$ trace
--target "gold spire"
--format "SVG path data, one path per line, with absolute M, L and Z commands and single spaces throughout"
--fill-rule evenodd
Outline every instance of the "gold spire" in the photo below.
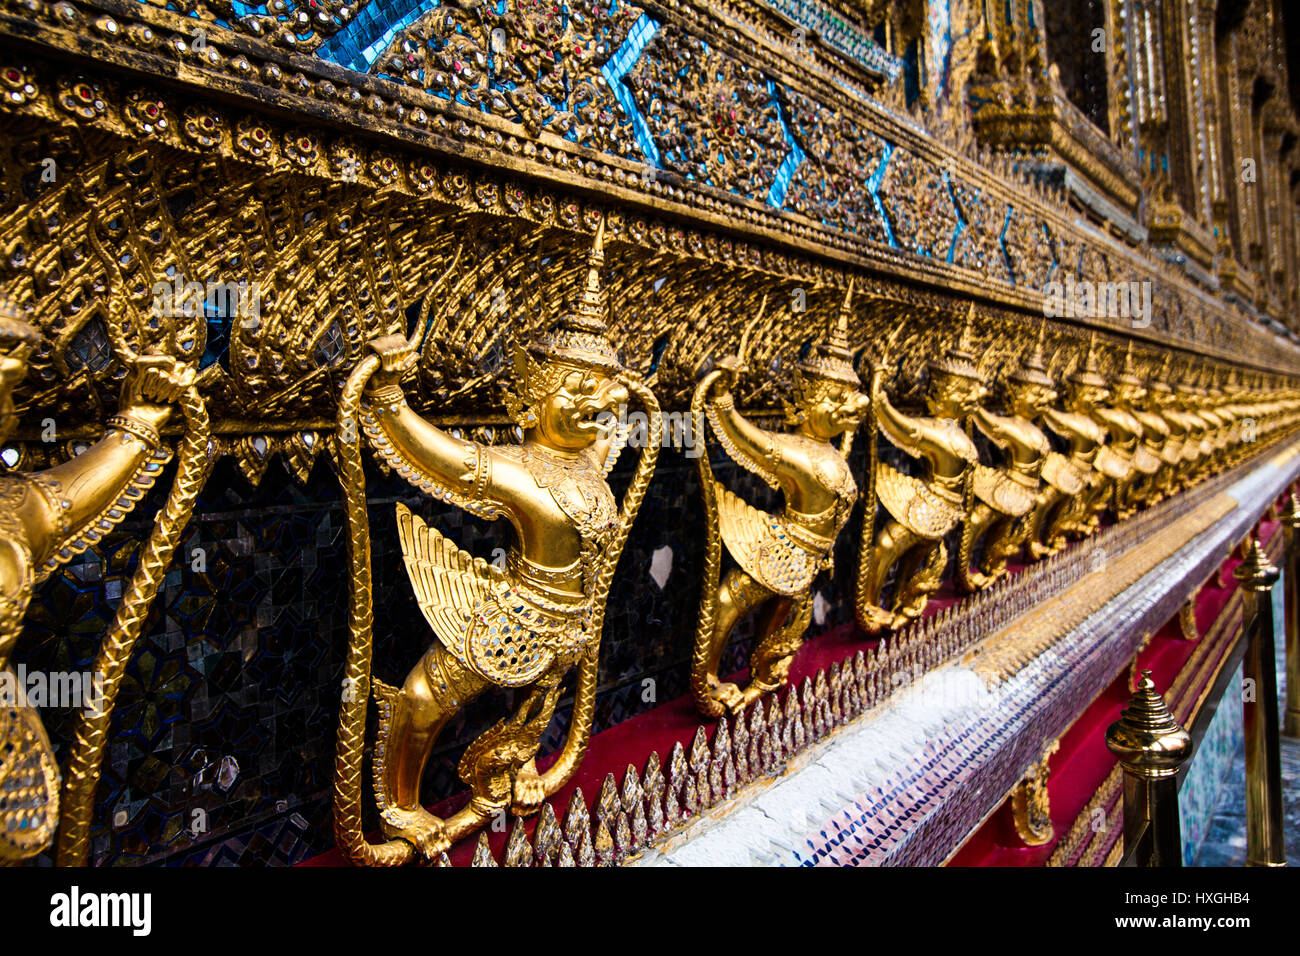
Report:
M 845 297 L 822 342 L 811 348 L 805 360 L 800 364 L 799 369 L 804 375 L 851 385 L 855 388 L 861 387 L 861 381 L 853 367 L 853 355 L 849 345 L 849 320 L 853 316 L 852 303 L 854 281 L 852 276 Z
M 1087 351 L 1079 367 L 1070 377 L 1070 381 L 1078 385 L 1105 388 L 1108 383 L 1100 374 L 1096 353 L 1096 334 L 1094 330 L 1089 336 L 1089 342 Z
M 1195 362 L 1193 358 L 1188 358 L 1183 367 L 1182 373 L 1175 387 L 1176 391 L 1183 394 L 1195 394 L 1198 390 L 1196 384 L 1196 377 Z
M 607 311 L 607 298 L 601 283 L 601 271 L 604 265 L 604 242 L 605 220 L 603 214 L 599 221 L 592 245 L 587 257 L 588 266 L 585 286 L 578 299 L 575 319 L 584 320 L 604 331 Z
M 959 339 L 957 349 L 968 354 L 972 353 L 974 347 L 973 336 L 973 328 L 975 309 L 973 301 L 969 304 L 968 309 Z
M 1146 384 L 1137 376 L 1133 358 L 1133 346 L 1131 338 L 1126 349 L 1122 370 L 1115 380 L 1119 384 L 1142 386 Z
M 1191 753 L 1191 740 L 1170 711 L 1162 695 L 1157 691 L 1149 670 L 1143 670 L 1133 695 L 1118 721 L 1110 725 L 1105 736 L 1107 748 L 1129 768 L 1144 777 L 1157 778 L 1174 775 Z
M 1166 352 L 1160 366 L 1151 376 L 1148 382 L 1148 387 L 1150 391 L 1163 393 L 1168 393 L 1172 391 L 1166 379 L 1166 375 L 1170 362 L 1171 356 Z
M 1241 562 L 1233 572 L 1234 577 L 1244 589 L 1266 591 L 1281 577 L 1278 568 L 1272 565 L 1258 538 L 1252 537 Z
M 975 363 L 973 327 L 975 306 L 971 301 L 956 345 L 944 357 L 931 361 L 929 365 L 931 371 L 979 381 L 982 377 Z
M 1026 384 L 1036 384 L 1051 388 L 1056 384 L 1047 372 L 1044 353 L 1045 333 L 1047 321 L 1045 316 L 1040 321 L 1035 343 L 1022 360 L 1021 366 L 1010 374 L 1009 378 L 1014 381 Z
M 609 338 L 605 319 L 608 312 L 607 295 L 601 283 L 601 271 L 604 264 L 604 244 L 605 219 L 602 214 L 591 248 L 588 253 L 585 283 L 576 296 L 572 306 L 564 311 L 550 329 L 535 336 L 527 351 L 541 361 L 559 361 L 615 374 L 623 370 L 616 351 Z
M 1047 321 L 1045 316 L 1040 319 L 1038 331 L 1034 347 L 1034 351 L 1031 354 L 1029 361 L 1034 362 L 1040 367 L 1045 368 L 1046 364 L 1044 352 Z
M 1198 391 L 1206 395 L 1212 394 L 1216 387 L 1216 371 L 1214 367 L 1207 359 L 1202 359 L 1201 373 L 1198 377 Z
M 851 307 L 854 288 L 854 277 L 851 275 L 844 299 L 840 306 L 829 336 L 827 346 L 847 352 L 849 351 L 848 332 L 849 317 L 852 313 Z

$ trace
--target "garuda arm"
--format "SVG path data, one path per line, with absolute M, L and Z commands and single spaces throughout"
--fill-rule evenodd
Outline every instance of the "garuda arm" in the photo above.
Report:
M 138 360 L 128 375 L 119 412 L 110 418 L 105 436 L 75 458 L 45 471 L 21 475 L 27 489 L 16 509 L 35 563 L 45 574 L 74 557 L 120 522 L 157 479 L 170 455 L 160 441 L 159 430 L 171 416 L 171 403 L 175 402 L 194 379 L 192 370 L 178 365 L 168 356 L 150 356 Z
M 978 430 L 1003 451 L 1012 451 L 1023 444 L 1013 430 L 1001 416 L 994 415 L 982 407 L 976 407 L 972 414 L 972 418 Z
M 457 438 L 427 421 L 407 405 L 400 378 L 416 361 L 415 346 L 399 334 L 376 339 L 370 346 L 380 356 L 381 366 L 371 377 L 366 392 L 367 402 L 360 413 L 361 425 L 377 454 L 412 485 L 433 496 L 482 517 L 498 518 L 505 511 L 497 482 L 493 481 L 492 449 L 474 442 Z
M 72 460 L 41 472 L 16 474 L 8 480 L 21 488 L 11 501 L 14 517 L 30 556 L 32 577 L 39 579 L 77 555 L 120 523 L 158 478 L 170 455 L 157 434 L 172 413 L 168 403 L 177 399 L 193 379 L 192 371 L 178 366 L 169 358 L 159 356 L 138 360 L 125 381 L 120 411 L 110 419 L 105 436 Z M 11 594 L 29 574 L 20 564 L 4 560 L 0 562 L 0 585 Z M 0 634 L 0 666 L 5 663 L 20 631 Z
M 707 410 L 709 420 L 728 455 L 739 464 L 759 476 L 772 487 L 788 491 L 780 469 L 780 436 L 750 423 L 735 407 L 733 396 L 728 389 L 708 399 Z
M 1047 408 L 1043 414 L 1044 422 L 1056 433 L 1071 442 L 1081 450 L 1086 451 L 1104 442 L 1107 434 L 1106 430 L 1088 417 L 1072 412 L 1063 412 L 1054 408 Z
M 379 455 L 409 482 L 436 497 L 483 517 L 496 517 L 504 513 L 517 518 L 520 500 L 525 503 L 533 489 L 531 479 L 516 463 L 494 453 L 489 446 L 455 437 L 424 419 L 407 405 L 399 378 L 415 361 L 414 346 L 401 336 L 387 336 L 370 343 L 381 359 L 381 368 L 372 376 L 367 392 L 369 407 L 362 412 L 362 426 Z M 592 444 L 587 452 L 608 469 L 621 447 L 620 437 L 612 432 Z
M 873 371 L 871 387 L 872 404 L 875 418 L 882 433 L 895 445 L 912 457 L 927 457 L 927 439 L 921 422 L 901 412 L 892 405 L 883 387 L 883 368 L 878 368 Z

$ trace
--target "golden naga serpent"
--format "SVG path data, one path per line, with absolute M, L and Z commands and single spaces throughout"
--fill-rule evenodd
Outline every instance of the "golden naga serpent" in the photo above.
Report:
M 706 446 L 697 460 L 705 510 L 705 529 L 706 551 L 700 609 L 691 672 L 691 690 L 696 704 L 701 712 L 711 717 L 720 717 L 726 710 L 726 706 L 709 695 L 706 674 L 711 638 L 716 625 L 717 593 L 720 577 L 722 543 L 719 531 L 719 514 L 716 489 Z M 713 384 L 724 374 L 718 370 L 713 370 L 704 376 L 696 386 L 691 400 L 691 430 L 696 441 L 703 443 L 705 438 L 705 398 Z
M 864 507 L 860 534 L 855 584 L 855 609 L 859 625 L 866 627 L 863 612 L 867 605 L 870 582 L 874 572 L 876 555 L 874 545 L 874 535 L 877 505 L 876 492 L 876 470 L 878 459 L 878 426 L 875 409 L 874 378 L 877 373 L 873 369 L 869 387 L 871 394 L 864 426 L 867 432 L 868 446 L 866 469 L 862 498 Z
M 102 676 L 103 691 L 99 706 L 80 711 L 66 771 L 56 857 L 60 866 L 84 866 L 87 862 L 95 790 L 98 783 L 114 705 L 128 664 L 208 472 L 209 422 L 206 407 L 195 384 L 183 391 L 179 404 L 186 425 L 180 448 L 177 471 L 168 498 L 142 551 L 129 588 L 120 603 L 112 625 L 101 644 L 95 661 L 94 672 Z M 104 324 L 116 351 L 128 362 L 137 358 L 122 332 L 126 309 L 121 296 L 109 291 L 110 320 Z
M 364 357 L 347 379 L 339 404 L 337 451 L 345 499 L 350 569 L 349 637 L 338 726 L 334 797 L 334 826 L 337 845 L 355 865 L 396 866 L 410 862 L 416 854 L 412 844 L 399 838 L 372 845 L 362 831 L 362 768 L 373 649 L 373 586 L 368 516 L 358 417 L 359 403 L 366 383 L 381 364 L 377 354 Z M 662 424 L 661 410 L 649 387 L 626 373 L 621 380 L 649 412 L 648 443 L 640 456 L 634 477 L 623 499 L 619 525 L 592 578 L 592 632 L 597 639 L 579 663 L 570 729 L 561 754 L 540 777 L 546 795 L 552 795 L 570 779 L 586 752 L 594 712 L 600 639 L 610 585 L 630 528 L 641 505 L 657 461 Z M 446 829 L 451 840 L 459 839 L 470 829 L 453 818 Z

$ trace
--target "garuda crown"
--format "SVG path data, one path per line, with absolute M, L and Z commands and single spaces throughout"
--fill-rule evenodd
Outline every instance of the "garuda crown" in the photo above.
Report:
M 1032 349 L 1027 352 L 1020 365 L 1007 377 L 1014 382 L 1029 385 L 1038 385 L 1052 389 L 1056 385 L 1047 371 L 1044 349 L 1046 319 L 1044 318 L 1040 323 L 1036 341 Z
M 825 338 L 810 349 L 808 355 L 795 367 L 793 381 L 796 399 L 807 394 L 817 383 L 841 383 L 859 390 L 863 385 L 853 366 L 853 353 L 849 346 L 848 335 L 849 322 L 852 312 L 853 281 L 851 277 L 845 297 L 839 308 L 837 315 Z
M 931 372 L 978 381 L 983 378 L 977 367 L 973 341 L 974 304 L 971 303 L 957 344 L 947 354 L 928 363 Z
M 1069 381 L 1075 385 L 1099 388 L 1107 388 L 1110 384 L 1101 374 L 1096 353 L 1096 335 L 1094 331 L 1090 334 L 1087 352 L 1079 366 L 1069 377 Z
M 1132 341 L 1129 341 L 1122 368 L 1115 380 L 1116 384 L 1140 388 L 1145 388 L 1147 383 L 1138 376 L 1133 357 Z
M 518 421 L 532 405 L 542 400 L 554 390 L 570 366 L 615 376 L 624 371 L 617 351 L 607 335 L 608 296 L 602 286 L 600 273 L 604 263 L 603 248 L 605 221 L 602 215 L 588 257 L 585 283 L 559 317 L 549 328 L 535 333 L 530 342 L 515 348 L 516 393 L 508 393 L 506 399 L 510 416 Z

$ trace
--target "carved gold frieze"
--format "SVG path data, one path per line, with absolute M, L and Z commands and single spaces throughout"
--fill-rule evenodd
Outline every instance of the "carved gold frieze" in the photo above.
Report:
M 247 130 L 244 116 L 196 115 L 191 107 L 159 111 L 159 122 L 150 122 L 151 112 L 166 103 L 143 103 L 129 136 L 184 136 L 190 148 L 219 149 L 232 140 L 250 159 L 285 160 L 290 168 L 375 189 L 419 192 L 431 174 L 422 162 L 413 166 L 401 155 L 414 147 L 427 160 L 426 148 L 567 186 L 584 185 L 629 205 L 674 210 L 710 227 L 742 225 L 749 234 L 818 255 L 848 253 L 890 275 L 917 270 L 958 290 L 982 288 L 923 236 L 895 235 L 897 249 L 929 252 L 930 256 L 908 257 L 883 241 L 876 201 L 860 178 L 844 180 L 840 159 L 820 150 L 835 176 L 855 193 L 832 216 L 794 217 L 762 194 L 781 161 L 795 155 L 788 136 L 777 143 L 773 109 L 779 109 L 805 159 L 790 182 L 792 200 L 821 177 L 811 156 L 819 150 L 808 132 L 828 110 L 840 113 L 861 132 L 841 135 L 846 143 L 874 134 L 894 144 L 900 171 L 915 153 L 919 180 L 928 182 L 936 170 L 950 171 L 978 185 L 984 199 L 995 196 L 1015 204 L 1007 251 L 1019 274 L 1006 276 L 1001 255 L 986 264 L 1001 283 L 983 291 L 1020 307 L 1035 308 L 1035 284 L 1050 272 L 1049 250 L 1017 238 L 1048 232 L 1061 243 L 1069 236 L 1088 245 L 1094 240 L 1078 233 L 1073 216 L 1057 199 L 1003 173 L 991 176 L 986 158 L 952 152 L 935 138 L 941 130 L 921 132 L 868 99 L 857 99 L 807 71 L 778 66 L 787 51 L 764 45 L 745 51 L 725 43 L 715 46 L 728 52 L 715 83 L 674 93 L 678 106 L 712 117 L 725 114 L 751 138 L 723 149 L 717 172 L 721 186 L 661 163 L 657 165 L 584 146 L 540 128 L 531 135 L 526 125 L 423 90 L 404 91 L 390 81 L 359 73 L 345 75 L 327 65 L 277 59 L 279 52 L 255 43 L 232 56 L 223 27 L 214 24 L 201 52 L 182 42 L 194 24 L 152 7 L 140 6 L 139 23 L 117 22 L 114 34 L 102 33 L 106 56 L 135 45 L 163 71 L 170 57 L 188 65 L 183 76 L 198 86 L 225 85 L 311 118 L 347 121 L 364 142 L 316 143 L 311 135 L 280 137 L 257 125 Z M 530 20 L 506 31 L 509 56 L 532 56 L 567 37 Z M 670 13 L 650 42 L 712 28 L 728 18 L 683 6 Z M 92 79 L 99 92 L 87 105 L 57 111 L 102 126 L 114 126 L 112 84 Z M 772 102 L 755 100 L 752 117 L 745 119 L 745 92 L 760 85 L 738 62 L 752 56 L 780 80 Z M 901 175 L 883 163 L 885 208 L 897 214 L 915 192 L 911 174 Z M 1187 281 L 1133 253 L 1124 268 L 1176 289 Z M 49 30 L 41 34 L 54 50 L 63 47 L 70 28 L 51 15 Z M 1189 334 L 1213 349 L 1222 339 L 1209 327 L 1218 323 L 1208 315 Z M 491 51 L 493 26 L 487 20 L 474 27 L 478 52 Z M 747 174 L 753 189 L 726 192 L 743 164 L 759 163 Z M 582 54 L 609 57 L 622 32 L 604 39 L 606 49 Z M 42 90 L 19 76 L 18 98 L 35 103 L 24 89 Z M 1151 334 L 1159 335 L 1166 321 L 1161 308 Z M 934 217 L 906 216 L 920 229 Z M 758 162 L 754 143 L 765 143 L 766 158 Z M 1197 303 L 1197 312 L 1216 308 L 1207 300 Z M 726 127 L 714 125 L 713 139 L 723 136 Z M 947 199 L 940 194 L 936 211 L 942 213 Z M 151 31 L 148 43 L 140 38 L 143 28 Z M 759 126 L 770 132 L 754 139 Z

